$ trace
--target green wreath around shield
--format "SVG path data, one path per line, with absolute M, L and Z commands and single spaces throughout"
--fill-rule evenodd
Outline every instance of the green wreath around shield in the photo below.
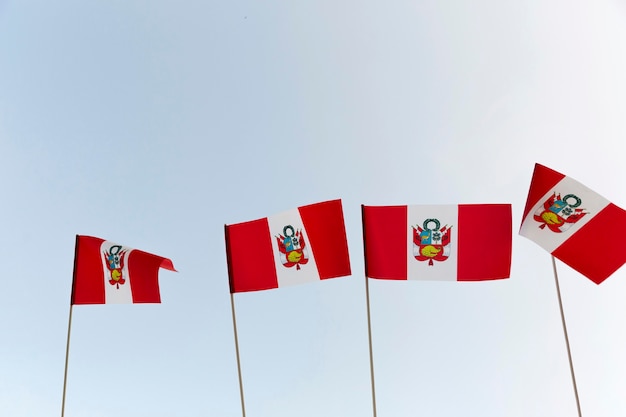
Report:
M 286 237 L 292 237 L 295 235 L 295 231 L 293 226 L 289 225 L 288 225 L 283 228 L 283 235 Z M 287 234 L 288 229 L 291 233 L 292 234 Z
M 564 197 L 563 196 L 563 201 L 569 205 L 570 207 L 574 208 L 579 207 L 582 202 L 582 200 L 577 196 L 573 194 L 569 194 Z M 569 199 L 572 198 L 576 200 L 576 203 L 574 204 L 569 203 L 567 200 Z
M 434 231 L 438 231 L 440 227 L 440 223 L 437 219 L 431 218 L 433 219 L 426 219 L 423 224 L 423 229 L 426 230 Z M 435 223 L 435 227 L 434 229 L 430 229 L 428 228 L 428 224 L 430 223 L 433 222 Z

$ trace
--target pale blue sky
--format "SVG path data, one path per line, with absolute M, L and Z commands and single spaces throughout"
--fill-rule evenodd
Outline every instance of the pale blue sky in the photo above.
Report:
M 622 207 L 626 207 L 622 178 L 626 131 L 626 6 L 618 1 L 406 1 L 188 1 L 0 0 L 0 247 L 3 270 L 0 292 L 0 414 L 15 417 L 60 415 L 75 234 L 93 235 L 171 258 L 180 273 L 160 272 L 161 305 L 77 306 L 74 310 L 66 408 L 66 417 L 241 416 L 223 236 L 223 224 L 247 221 L 327 199 L 343 199 L 353 276 L 321 283 L 235 296 L 248 417 L 371 416 L 371 406 L 360 205 L 484 203 L 513 203 L 513 264 L 511 280 L 477 283 L 370 281 L 378 417 L 484 417 L 576 416 L 576 412 L 549 254 L 516 234 L 535 161 L 575 178 Z M 622 269 L 599 287 L 558 262 L 583 416 L 621 417 L 626 409 L 626 269 Z M 603 235 L 589 249 L 606 244 Z

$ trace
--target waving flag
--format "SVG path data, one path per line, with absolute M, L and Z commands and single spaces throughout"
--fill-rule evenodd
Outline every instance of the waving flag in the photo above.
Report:
M 351 273 L 341 200 L 334 200 L 305 206 L 276 215 L 248 222 L 225 226 L 226 247 L 231 293 L 262 290 L 350 275 Z
M 147 303 L 161 303 L 158 281 L 158 269 L 162 268 L 175 271 L 171 260 L 94 237 L 86 236 L 77 236 L 76 243 L 75 264 L 71 304 Z
M 532 240 L 553 255 L 597 284 L 601 283 L 626 262 L 626 251 L 619 239 L 626 234 L 626 212 L 587 187 L 573 179 L 537 163 L 534 170 L 519 234 Z
M 512 225 L 510 204 L 479 204 L 469 205 L 362 206 L 365 253 L 366 275 L 371 278 L 403 280 L 435 280 L 472 281 L 501 279 L 510 277 Z

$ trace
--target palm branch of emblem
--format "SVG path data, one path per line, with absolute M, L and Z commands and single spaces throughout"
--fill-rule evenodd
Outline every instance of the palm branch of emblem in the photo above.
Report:
M 298 271 L 300 269 L 300 265 L 308 263 L 308 254 L 306 248 L 306 242 L 303 234 L 301 230 L 297 230 L 293 236 L 289 236 L 293 241 L 295 237 L 297 243 L 293 244 L 298 248 L 288 251 L 285 242 L 288 238 L 280 234 L 276 238 L 277 243 L 280 254 L 281 263 L 288 268 L 295 266 Z

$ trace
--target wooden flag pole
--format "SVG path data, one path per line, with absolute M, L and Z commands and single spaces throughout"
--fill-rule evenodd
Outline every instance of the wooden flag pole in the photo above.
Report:
M 582 417 L 581 409 L 574 370 L 571 352 L 568 335 L 564 314 L 561 295 L 556 266 L 555 258 L 556 257 L 552 256 L 552 262 L 557 293 L 561 317 L 567 350 L 571 375 L 575 396 L 578 414 L 578 417 Z
M 242 417 L 246 417 L 244 397 L 241 367 L 239 350 L 238 339 L 238 335 L 236 322 L 236 318 L 233 293 L 235 292 L 233 287 L 230 255 L 229 230 L 227 224 L 224 225 L 225 237 L 225 242 L 230 288 L 230 296 L 232 316 L 237 365 L 241 405 L 242 411 Z
M 366 302 L 367 300 L 367 313 L 368 333 L 369 347 L 370 365 L 371 383 L 372 397 L 373 413 L 373 417 L 377 417 L 376 404 L 375 387 L 374 370 L 373 359 L 372 338 L 371 325 L 370 310 L 369 287 L 369 277 L 365 276 Z
M 377 417 L 374 374 L 373 355 L 372 340 L 371 321 L 370 308 L 369 285 L 368 270 L 366 237 L 365 230 L 366 230 L 364 221 L 365 217 L 364 212 L 365 207 L 362 203 L 361 207 L 362 211 L 362 223 L 364 252 L 365 256 L 364 262 L 365 268 L 365 286 L 366 296 L 367 314 L 368 334 L 370 367 L 371 385 L 372 395 L 373 417 Z
M 66 349 L 63 386 L 62 403 L 61 417 L 64 417 L 66 396 L 67 376 L 69 355 L 70 343 L 71 329 L 73 308 L 74 302 L 74 293 L 75 279 L 77 267 L 79 246 L 79 235 L 76 235 L 75 246 L 75 253 L 73 270 L 72 283 L 72 287 L 70 301 L 70 306 L 68 323 L 68 327 Z
M 239 384 L 240 396 L 242 412 L 242 416 L 246 417 L 244 398 L 241 367 L 240 360 L 238 341 L 238 335 L 237 331 L 235 310 L 233 293 L 231 291 L 230 295 L 232 315 L 234 332 L 234 338 L 235 342 L 236 354 L 238 373 Z
M 65 364 L 64 375 L 63 389 L 62 404 L 61 417 L 64 417 L 65 405 L 66 394 L 67 378 L 68 365 L 69 353 L 70 344 L 71 326 L 72 320 L 73 304 L 70 304 L 69 316 L 68 325 L 67 342 L 66 347 Z

